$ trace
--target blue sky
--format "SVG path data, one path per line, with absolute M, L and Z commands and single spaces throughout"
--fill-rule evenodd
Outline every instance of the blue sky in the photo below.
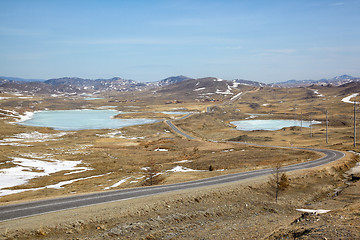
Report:
M 187 1 L 127 0 L 52 0 L 0 0 L 0 75 L 28 78 L 38 78 L 47 79 L 67 76 L 89 78 L 110 78 L 115 76 L 140 81 L 153 81 L 180 74 L 195 78 L 212 76 L 230 80 L 237 78 L 266 82 L 275 82 L 293 79 L 313 79 L 328 78 L 343 74 L 348 74 L 360 77 L 360 0 L 240 0 L 191 0 Z

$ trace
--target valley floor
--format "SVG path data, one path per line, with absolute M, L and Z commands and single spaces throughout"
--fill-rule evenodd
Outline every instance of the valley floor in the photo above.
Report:
M 88 207 L 5 222 L 0 225 L 1 239 L 155 239 L 306 239 L 358 239 L 360 230 L 360 213 L 359 208 L 360 182 L 354 182 L 349 185 L 344 183 L 343 173 L 351 166 L 355 165 L 355 159 L 348 154 L 344 159 L 309 171 L 300 171 L 289 173 L 291 187 L 280 194 L 279 202 L 275 202 L 274 196 L 267 183 L 268 177 L 254 179 L 203 189 L 196 189 L 185 192 L 177 192 L 126 201 Z M 328 213 L 317 215 L 297 212 L 299 208 L 332 210 Z M 334 188 L 344 188 L 338 196 L 334 196 Z

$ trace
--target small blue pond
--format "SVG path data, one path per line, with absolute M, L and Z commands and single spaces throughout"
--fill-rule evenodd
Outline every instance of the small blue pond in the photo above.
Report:
M 287 127 L 297 126 L 308 127 L 313 124 L 319 124 L 320 122 L 315 121 L 309 122 L 311 121 L 302 121 L 302 123 L 298 120 L 241 120 L 239 121 L 235 121 L 229 122 L 234 125 L 235 125 L 237 130 L 247 131 L 262 130 L 278 130 Z
M 96 129 L 114 129 L 123 127 L 136 125 L 149 124 L 157 122 L 159 120 L 142 118 L 132 119 L 118 119 L 112 118 L 116 115 L 122 113 L 114 110 L 88 110 L 65 110 L 47 111 L 43 111 L 35 112 L 32 118 L 23 122 L 18 123 L 20 124 L 30 126 L 49 127 L 58 130 L 73 130 Z

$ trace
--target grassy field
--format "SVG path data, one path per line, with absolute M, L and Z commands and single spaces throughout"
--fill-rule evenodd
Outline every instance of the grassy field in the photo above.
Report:
M 56 196 L 121 188 L 142 186 L 146 177 L 146 168 L 152 163 L 156 164 L 157 171 L 162 172 L 164 177 L 162 184 L 191 180 L 223 174 L 272 167 L 279 163 L 284 165 L 316 159 L 318 155 L 314 153 L 290 149 L 254 147 L 225 141 L 230 140 L 276 146 L 294 147 L 299 146 L 337 149 L 342 150 L 353 150 L 352 104 L 341 102 L 343 96 L 338 89 L 323 87 L 317 90 L 324 96 L 316 95 L 313 90 L 306 88 L 287 89 L 266 87 L 249 90 L 235 101 L 222 100 L 216 103 L 202 102 L 190 99 L 176 104 L 167 104 L 164 98 L 157 99 L 151 93 L 139 95 L 132 93 L 117 95 L 112 93 L 102 96 L 103 99 L 88 101 L 82 97 L 74 96 L 64 99 L 59 97 L 43 96 L 20 97 L 7 94 L 1 95 L 9 98 L 1 100 L 0 105 L 2 116 L 0 130 L 0 138 L 4 142 L 0 146 L 0 168 L 4 169 L 14 166 L 12 159 L 35 154 L 57 160 L 76 161 L 81 160 L 79 167 L 87 167 L 89 170 L 71 174 L 71 170 L 58 172 L 45 176 L 32 179 L 20 186 L 15 186 L 9 189 L 35 189 L 70 180 L 77 180 L 72 183 L 63 186 L 59 189 L 48 188 L 35 191 L 26 191 L 1 197 L 0 202 L 7 202 Z M 63 109 L 96 109 L 105 106 L 113 106 L 113 108 L 127 113 L 117 116 L 123 118 L 155 118 L 160 120 L 156 124 L 127 127 L 120 129 L 84 130 L 68 132 L 63 136 L 44 141 L 38 141 L 31 139 L 12 142 L 6 142 L 6 138 L 11 138 L 22 133 L 39 133 L 54 136 L 62 132 L 48 128 L 28 127 L 8 123 L 16 119 L 6 111 L 15 111 L 20 114 L 30 111 L 48 109 L 52 110 Z M 254 131 L 248 132 L 235 130 L 229 121 L 245 119 L 254 114 L 256 119 L 310 119 L 310 113 L 313 120 L 322 122 L 313 127 L 311 137 L 309 128 L 291 127 L 276 131 Z M 175 125 L 197 139 L 191 142 L 172 132 L 162 120 L 171 119 Z M 194 112 L 193 116 L 180 120 L 175 120 L 182 115 L 168 115 L 159 112 L 166 111 L 174 111 L 174 109 Z M 329 143 L 326 145 L 325 132 L 326 128 L 325 119 L 326 110 L 328 111 L 329 125 Z M 172 171 L 176 166 L 196 170 L 191 172 L 176 172 Z M 115 183 L 124 180 L 121 185 L 111 188 Z M 206 112 L 207 107 L 211 107 L 211 112 Z M 209 171 L 210 166 L 216 171 Z
M 237 99 L 222 97 L 213 102 L 204 102 L 188 97 L 148 92 L 139 94 L 131 93 L 110 93 L 99 95 L 102 99 L 89 101 L 80 96 L 58 97 L 44 95 L 38 96 L 20 96 L 1 93 L 0 103 L 0 173 L 21 166 L 20 159 L 48 163 L 78 163 L 75 167 L 40 176 L 48 170 L 26 167 L 24 173 L 38 175 L 18 185 L 1 189 L 0 204 L 8 204 L 36 199 L 141 186 L 148 184 L 149 166 L 163 175 L 155 184 L 168 184 L 232 173 L 291 164 L 318 159 L 320 155 L 312 152 L 296 150 L 291 147 L 307 147 L 335 149 L 344 151 L 357 150 L 353 145 L 353 105 L 340 101 L 352 93 L 340 88 L 326 87 L 300 88 L 265 88 L 249 88 Z M 267 177 L 219 186 L 144 198 L 136 200 L 102 205 L 6 222 L 0 225 L 0 239 L 26 239 L 33 238 L 59 239 L 111 239 L 115 238 L 132 239 L 162 239 L 166 238 L 209 239 L 219 238 L 233 239 L 243 235 L 245 239 L 264 238 L 275 239 L 291 237 L 298 234 L 312 238 L 317 236 L 358 237 L 358 226 L 351 225 L 342 219 L 358 220 L 358 207 L 356 194 L 358 183 L 347 190 L 343 174 L 359 160 L 348 152 L 347 157 L 340 161 L 319 168 L 289 174 L 290 186 L 286 193 L 280 195 L 279 202 L 275 204 L 273 193 L 269 186 Z M 28 111 L 70 109 L 97 109 L 105 107 L 125 112 L 118 118 L 158 118 L 158 123 L 114 129 L 59 131 L 48 128 L 22 126 L 13 122 Z M 311 134 L 309 128 L 291 127 L 275 131 L 240 131 L 235 129 L 231 121 L 249 119 L 278 119 L 315 120 L 322 123 L 313 126 Z M 305 216 L 294 210 L 305 206 L 311 208 L 328 208 L 334 210 L 333 218 Z M 190 141 L 175 133 L 165 124 L 164 119 L 171 120 L 178 127 L 196 139 Z M 169 115 L 160 112 L 176 110 L 195 112 L 190 116 L 181 120 L 182 115 Z M 232 141 L 237 141 L 272 146 L 282 146 L 289 148 L 257 147 Z M 334 190 L 340 187 L 344 189 L 339 197 L 333 198 Z M 328 143 L 326 143 L 326 112 L 328 112 Z M 173 99 L 182 99 L 178 102 L 168 103 Z

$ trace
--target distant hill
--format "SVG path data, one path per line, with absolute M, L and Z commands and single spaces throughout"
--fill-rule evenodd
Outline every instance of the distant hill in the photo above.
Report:
M 301 87 L 314 85 L 323 86 L 329 85 L 334 86 L 340 86 L 347 83 L 360 82 L 360 78 L 358 78 L 347 75 L 338 76 L 330 79 L 310 80 L 291 80 L 277 83 L 269 84 L 253 81 L 241 79 L 227 80 L 223 80 L 219 78 L 211 77 L 194 79 L 182 75 L 169 77 L 155 82 L 140 82 L 116 77 L 109 79 L 86 79 L 75 77 L 66 77 L 46 80 L 36 79 L 25 79 L 13 77 L 0 77 L 0 90 L 14 92 L 20 91 L 21 92 L 58 94 L 59 93 L 87 93 L 111 91 L 123 92 L 136 91 L 144 91 L 148 89 L 155 89 L 155 91 L 172 94 L 175 96 L 190 96 L 201 99 L 210 99 L 214 96 L 230 96 L 238 92 L 246 87 L 250 88 L 257 87 L 271 86 L 282 87 Z
M 193 79 L 189 79 L 178 82 L 174 84 L 169 85 L 162 87 L 155 92 L 166 95 L 171 96 L 175 99 L 186 99 L 190 98 L 202 100 L 219 99 L 219 98 L 230 97 L 234 96 L 242 90 L 254 88 L 252 86 L 240 84 L 235 81 L 231 81 L 225 80 L 219 78 L 211 77 L 207 77 L 205 78 Z
M 122 92 L 133 91 L 139 90 L 147 86 L 145 83 L 141 83 L 131 80 L 127 80 L 117 77 L 110 79 L 97 79 L 95 80 L 78 78 L 76 77 L 63 77 L 65 78 L 50 79 L 43 82 L 25 82 L 21 81 L 9 80 L 0 81 L 0 89 L 4 91 L 10 91 L 14 92 L 18 91 L 22 92 L 50 94 L 67 93 L 79 93 L 83 92 L 90 93 L 98 91 L 118 91 Z
M 40 93 L 76 93 L 85 92 L 89 93 L 99 91 L 116 91 L 123 92 L 144 90 L 154 88 L 158 88 L 180 82 L 191 78 L 180 75 L 153 82 L 144 83 L 125 79 L 119 77 L 115 77 L 110 79 L 86 79 L 75 77 L 67 77 L 51 79 L 43 81 L 32 81 L 29 79 L 22 79 L 13 77 L 9 78 L 0 78 L 0 88 L 4 91 L 14 91 Z
M 94 80 L 88 79 L 64 77 L 65 78 L 51 79 L 44 82 L 44 83 L 52 85 L 62 85 L 71 86 L 76 88 L 80 90 L 89 91 L 129 91 L 138 90 L 147 85 L 146 84 L 137 82 L 133 80 L 128 80 L 117 77 L 110 79 L 98 79 Z
M 263 87 L 269 85 L 264 83 L 253 81 L 241 79 L 233 79 L 235 80 L 231 80 L 235 83 L 237 83 L 241 85 L 246 85 L 250 86 Z
M 338 86 L 338 87 L 341 91 L 340 90 L 340 95 L 347 95 L 355 93 L 359 93 L 360 91 L 360 81 L 356 82 L 352 82 L 346 83 L 342 85 Z
M 169 77 L 159 81 L 153 82 L 147 82 L 148 86 L 160 87 L 169 85 L 181 82 L 185 80 L 191 79 L 191 78 L 181 75 L 179 76 L 175 76 Z
M 27 79 L 14 77 L 10 77 L 0 76 L 0 79 L 7 80 L 22 82 L 42 82 L 46 80 L 43 79 Z
M 342 76 L 337 76 L 333 78 L 329 79 L 311 80 L 290 80 L 283 82 L 272 83 L 271 85 L 273 86 L 282 87 L 303 87 L 313 85 L 329 85 L 338 86 L 351 82 L 356 82 L 360 81 L 360 78 L 356 77 L 353 77 L 349 75 L 340 75 Z

